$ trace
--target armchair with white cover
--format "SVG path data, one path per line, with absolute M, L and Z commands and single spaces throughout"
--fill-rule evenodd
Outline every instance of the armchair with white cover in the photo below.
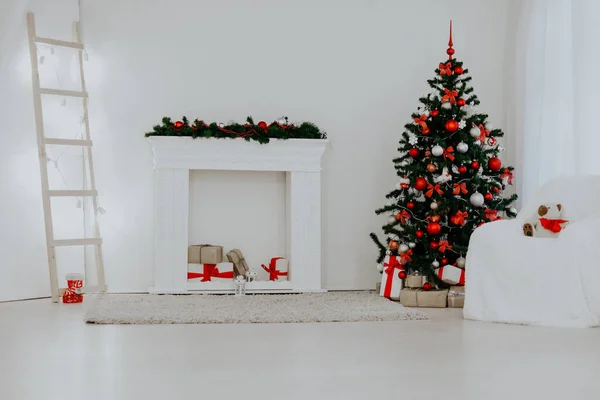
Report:
M 466 293 L 463 313 L 466 319 L 494 322 L 563 327 L 591 327 L 600 325 L 600 176 L 559 177 L 547 183 L 539 190 L 534 199 L 525 206 L 514 220 L 502 220 L 486 224 L 476 229 L 471 236 L 466 265 Z M 534 215 L 538 205 L 547 203 L 560 203 L 563 207 L 563 217 L 571 222 L 560 234 L 558 238 L 540 238 L 524 236 L 522 227 L 523 223 Z

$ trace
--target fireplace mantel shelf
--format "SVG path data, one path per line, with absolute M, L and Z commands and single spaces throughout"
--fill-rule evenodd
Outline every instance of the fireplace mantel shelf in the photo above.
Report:
M 153 293 L 191 293 L 201 291 L 215 292 L 215 285 L 201 285 L 187 281 L 187 262 L 189 207 L 189 170 L 286 171 L 286 197 L 287 257 L 290 263 L 289 281 L 278 284 L 259 285 L 260 291 L 295 292 L 321 291 L 321 159 L 330 141 L 323 139 L 305 139 L 271 140 L 267 145 L 240 139 L 193 138 L 187 137 L 163 137 L 155 136 L 148 139 L 152 146 L 154 157 L 155 181 L 155 214 L 154 287 L 149 289 Z M 231 291 L 232 286 L 223 288 L 224 291 Z

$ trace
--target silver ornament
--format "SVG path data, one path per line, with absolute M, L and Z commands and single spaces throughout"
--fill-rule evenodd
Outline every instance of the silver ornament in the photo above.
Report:
M 461 256 L 456 261 L 457 266 L 464 269 L 466 264 L 466 260 L 465 258 Z
M 469 147 L 468 146 L 467 144 L 461 141 L 457 146 L 457 151 L 460 153 L 465 153 L 467 152 Z
M 411 247 L 411 249 L 415 247 L 417 245 L 413 242 L 409 242 L 408 245 L 410 249 Z
M 490 131 L 494 129 L 493 124 L 489 122 L 486 122 L 484 126 L 485 129 Z
M 399 252 L 402 253 L 403 253 L 409 250 L 409 246 L 403 243 L 399 247 Z
M 440 263 L 436 260 L 435 259 L 432 263 L 432 266 L 436 268 L 440 266 Z
M 470 199 L 469 199 L 471 204 L 476 207 L 481 207 L 484 203 L 484 198 L 482 194 L 478 192 L 474 192 L 470 197 Z
M 453 107 L 452 106 L 450 102 L 444 102 L 443 104 L 442 102 L 441 108 L 446 109 L 444 110 L 449 110 Z
M 479 128 L 475 126 L 474 126 L 470 129 L 469 133 L 473 138 L 480 136 L 481 133 Z
M 391 224 L 395 223 L 396 221 L 396 220 L 395 216 L 389 216 L 388 219 L 388 223 Z
M 440 156 L 442 155 L 444 150 L 443 149 L 441 146 L 437 145 L 431 149 L 431 153 L 435 156 Z
M 220 123 L 217 125 L 221 128 L 224 128 L 225 124 L 224 126 L 224 123 Z
M 438 204 L 436 202 L 432 202 L 430 205 L 430 207 L 432 210 L 436 210 L 438 208 Z
M 509 210 L 510 213 L 514 215 L 518 214 L 517 213 L 517 209 L 514 207 L 510 207 Z
M 376 267 L 378 272 L 382 272 L 383 270 L 383 264 L 377 264 L 377 266 Z

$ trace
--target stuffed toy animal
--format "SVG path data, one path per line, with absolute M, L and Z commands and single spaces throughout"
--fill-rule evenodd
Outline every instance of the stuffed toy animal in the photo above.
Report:
M 562 212 L 563 208 L 561 204 L 546 204 L 540 206 L 537 211 L 537 219 L 533 219 L 526 222 L 523 226 L 523 231 L 525 236 L 534 237 L 545 237 L 554 238 L 558 237 L 560 233 L 567 225 L 568 221 L 562 218 Z

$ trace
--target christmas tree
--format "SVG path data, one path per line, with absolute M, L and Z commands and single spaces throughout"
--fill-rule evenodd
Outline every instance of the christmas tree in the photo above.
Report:
M 502 193 L 507 184 L 512 184 L 513 167 L 503 165 L 497 154 L 504 149 L 498 145 L 497 138 L 503 136 L 501 129 L 494 129 L 486 114 L 477 112 L 476 108 L 480 103 L 470 84 L 472 79 L 461 62 L 453 58 L 452 27 L 450 22 L 450 38 L 447 51 L 449 58 L 440 63 L 434 78 L 427 81 L 433 92 L 419 99 L 421 104 L 412 116 L 412 121 L 406 125 L 398 149 L 400 156 L 393 161 L 400 180 L 395 189 L 386 196 L 390 201 L 375 213 L 390 215 L 382 230 L 387 237 L 385 246 L 374 233 L 370 235 L 379 248 L 378 271 L 382 272 L 385 255 L 396 256 L 406 272 L 426 275 L 431 282 L 442 284 L 437 277 L 436 269 L 445 265 L 454 265 L 464 269 L 469 239 L 474 229 L 483 224 L 516 215 L 516 209 L 511 206 L 518 196 L 503 197 Z

